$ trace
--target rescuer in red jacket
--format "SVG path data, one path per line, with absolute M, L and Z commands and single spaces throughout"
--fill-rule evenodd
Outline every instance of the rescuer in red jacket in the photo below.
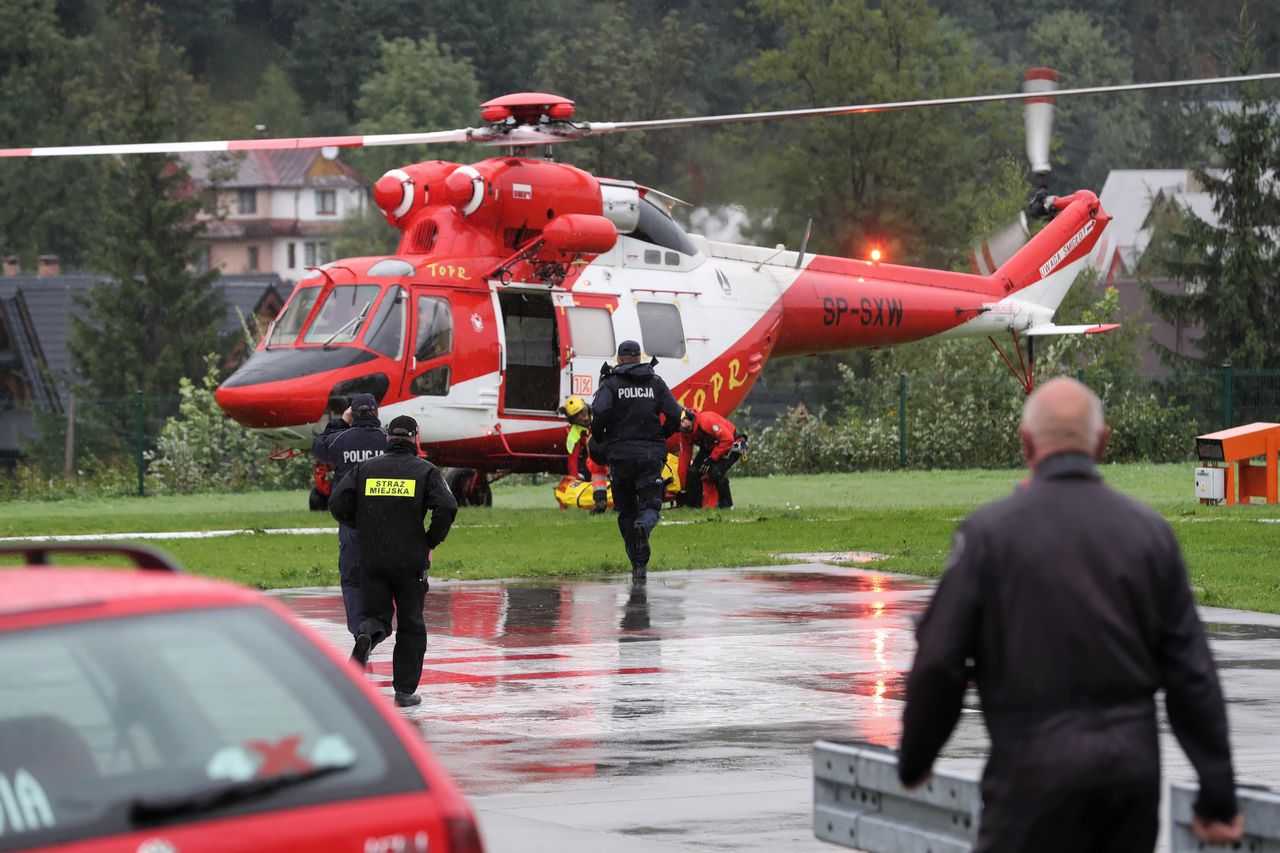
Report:
M 746 435 L 736 430 L 732 422 L 713 412 L 687 409 L 681 424 L 679 475 L 681 484 L 685 491 L 687 505 L 728 509 L 734 506 L 727 472 L 746 452 Z M 704 488 L 703 478 L 710 482 L 711 489 Z M 693 458 L 693 448 L 696 444 L 699 451 Z M 691 483 L 690 468 L 695 472 Z
M 568 475 L 576 480 L 585 480 L 589 477 L 592 485 L 594 506 L 590 511 L 592 515 L 607 512 L 608 469 L 591 458 L 588 449 L 592 411 L 590 406 L 581 396 L 570 396 L 559 410 L 571 425 L 565 442 L 568 455 Z

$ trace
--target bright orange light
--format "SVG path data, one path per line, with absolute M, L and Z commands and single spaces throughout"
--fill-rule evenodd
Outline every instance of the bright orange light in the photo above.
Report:
M 882 255 L 880 248 L 873 248 L 870 254 L 870 258 L 872 262 L 880 262 Z

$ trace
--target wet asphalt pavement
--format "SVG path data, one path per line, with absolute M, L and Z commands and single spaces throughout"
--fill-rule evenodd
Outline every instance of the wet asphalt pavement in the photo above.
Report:
M 642 587 L 621 576 L 571 580 L 434 582 L 427 598 L 428 648 L 423 679 L 423 705 L 406 711 L 476 809 L 489 853 L 727 850 L 836 850 L 812 837 L 811 745 L 817 739 L 896 744 L 904 678 L 914 651 L 911 617 L 926 605 L 933 585 L 917 578 L 809 563 L 767 568 L 654 573 Z M 1240 780 L 1280 786 L 1280 616 L 1204 609 L 1226 694 Z M 337 589 L 280 592 L 290 607 L 345 653 L 351 649 Z M 966 711 L 940 766 L 978 774 L 987 740 L 977 711 Z M 1195 778 L 1165 724 L 1162 742 L 1166 778 Z M 390 641 L 374 650 L 370 678 L 390 696 Z

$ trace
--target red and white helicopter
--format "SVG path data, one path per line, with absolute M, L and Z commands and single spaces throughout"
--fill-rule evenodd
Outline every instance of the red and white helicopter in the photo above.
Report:
M 1011 336 L 1020 366 L 1005 358 L 1029 390 L 1033 378 L 1017 341 L 1047 335 L 1103 332 L 1114 326 L 1055 326 L 1053 314 L 1100 239 L 1110 218 L 1089 190 L 1055 198 L 1040 192 L 1031 207 L 1051 221 L 988 274 L 964 274 L 786 250 L 724 243 L 689 234 L 667 213 L 666 195 L 626 180 L 605 179 L 548 158 L 552 144 L 615 133 L 874 112 L 1004 100 L 1026 101 L 1027 147 L 1034 173 L 1048 173 L 1052 97 L 1276 78 L 1279 74 L 1060 90 L 1048 69 L 1031 69 L 1021 93 L 621 123 L 574 122 L 574 102 L 548 93 L 513 94 L 483 103 L 481 128 L 387 135 L 0 150 L 0 156 L 151 153 L 473 142 L 507 149 L 504 154 L 469 165 L 433 160 L 390 170 L 374 186 L 374 201 L 402 236 L 395 255 L 343 259 L 325 265 L 300 282 L 256 351 L 216 392 L 220 407 L 243 425 L 273 431 L 286 446 L 308 446 L 318 425 L 362 391 L 376 395 L 383 419 L 404 413 L 417 418 L 429 457 L 456 470 L 450 483 L 467 502 L 489 502 L 488 480 L 502 472 L 563 472 L 565 424 L 556 410 L 568 395 L 592 395 L 601 369 L 623 339 L 639 340 L 683 405 L 729 414 L 744 400 L 768 359 L 889 345 L 946 336 Z M 547 158 L 522 157 L 522 150 L 544 146 Z

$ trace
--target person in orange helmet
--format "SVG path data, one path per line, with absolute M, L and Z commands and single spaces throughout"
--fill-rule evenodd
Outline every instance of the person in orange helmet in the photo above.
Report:
M 685 491 L 687 505 L 726 509 L 732 508 L 733 502 L 727 471 L 746 453 L 746 437 L 730 421 L 714 412 L 687 409 L 680 425 L 679 479 Z M 712 488 L 704 488 L 704 478 Z M 697 456 L 693 456 L 694 445 L 698 448 Z

